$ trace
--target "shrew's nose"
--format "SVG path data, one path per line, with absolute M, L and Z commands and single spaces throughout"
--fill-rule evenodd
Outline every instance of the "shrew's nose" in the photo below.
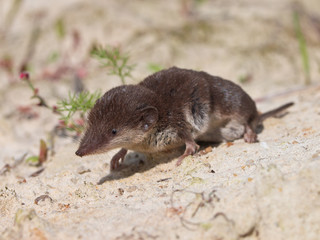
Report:
M 83 152 L 82 153 L 80 149 L 78 149 L 75 153 L 76 155 L 82 157 L 84 155 Z

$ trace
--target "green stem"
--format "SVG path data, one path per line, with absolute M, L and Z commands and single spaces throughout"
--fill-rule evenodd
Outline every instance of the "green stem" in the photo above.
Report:
M 310 69 L 309 58 L 307 50 L 307 46 L 305 38 L 301 28 L 299 13 L 296 10 L 293 15 L 294 21 L 294 25 L 297 38 L 298 38 L 299 44 L 300 53 L 302 61 L 304 71 L 305 75 L 305 84 L 308 85 L 311 83 L 310 76 Z

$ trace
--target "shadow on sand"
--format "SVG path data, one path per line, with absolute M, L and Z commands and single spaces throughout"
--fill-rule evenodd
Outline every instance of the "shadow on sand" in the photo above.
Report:
M 147 156 L 140 153 L 134 152 L 129 153 L 126 157 L 124 163 L 116 170 L 112 171 L 107 175 L 103 177 L 99 180 L 97 184 L 100 185 L 108 181 L 118 180 L 129 177 L 137 173 L 141 173 L 147 171 L 160 164 L 167 163 L 173 160 L 181 155 L 184 151 L 184 147 L 183 147 L 169 154 L 163 154 L 149 155 Z M 204 149 L 209 146 L 215 147 L 220 144 L 208 143 L 197 143 L 200 144 L 200 151 Z

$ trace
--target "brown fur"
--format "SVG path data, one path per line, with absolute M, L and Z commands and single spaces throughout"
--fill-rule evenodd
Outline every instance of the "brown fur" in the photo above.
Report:
M 179 165 L 185 156 L 195 153 L 198 149 L 197 140 L 214 142 L 231 141 L 244 137 L 247 142 L 257 142 L 256 129 L 263 119 L 279 112 L 292 105 L 292 103 L 287 104 L 275 110 L 262 115 L 258 114 L 255 103 L 248 94 L 244 92 L 242 88 L 230 81 L 210 75 L 204 72 L 200 72 L 173 67 L 156 73 L 148 77 L 138 85 L 125 85 L 114 88 L 107 92 L 98 100 L 88 116 L 88 127 L 76 154 L 81 156 L 108 151 L 112 149 L 121 147 L 122 149 L 112 160 L 111 167 L 116 168 L 119 164 L 120 159 L 123 159 L 128 149 L 145 153 L 164 152 L 186 145 L 185 153 L 178 160 Z

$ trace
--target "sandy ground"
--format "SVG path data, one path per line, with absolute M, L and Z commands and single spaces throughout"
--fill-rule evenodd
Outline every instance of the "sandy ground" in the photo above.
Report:
M 11 1 L 0 0 L 0 59 L 12 58 L 13 72 L 0 68 L 0 182 L 0 239 L 319 239 L 320 233 L 320 64 L 320 5 L 318 0 L 298 1 L 255 0 L 228 1 L 207 1 L 194 5 L 192 13 L 183 10 L 183 1 L 110 1 L 66 1 L 58 0 L 53 3 L 37 0 L 24 0 L 14 16 L 10 18 Z M 78 143 L 69 138 L 56 137 L 54 150 L 39 175 L 32 177 L 32 173 L 42 169 L 30 166 L 25 162 L 25 157 L 38 154 L 39 139 L 49 140 L 49 135 L 59 119 L 49 111 L 35 106 L 29 89 L 18 78 L 19 67 L 27 56 L 31 67 L 30 73 L 35 84 L 50 104 L 55 104 L 58 99 L 65 98 L 70 90 L 74 89 L 74 75 L 76 70 L 85 69 L 84 85 L 90 90 L 101 89 L 105 91 L 120 84 L 119 78 L 106 75 L 106 70 L 100 67 L 97 61 L 88 57 L 88 52 L 93 43 L 105 45 L 119 45 L 130 54 L 130 59 L 136 66 L 129 83 L 136 83 L 152 72 L 149 65 L 154 64 L 164 67 L 176 66 L 201 70 L 230 79 L 241 85 L 254 98 L 258 100 L 257 105 L 262 112 L 292 100 L 296 103 L 283 117 L 266 120 L 258 143 L 248 144 L 241 140 L 212 147 L 212 151 L 186 158 L 180 167 L 175 166 L 176 159 L 165 159 L 155 155 L 153 160 L 132 152 L 119 172 L 109 173 L 109 162 L 115 151 L 100 155 L 81 158 L 74 155 Z M 311 85 L 305 88 L 304 81 L 305 77 L 292 17 L 294 9 L 298 9 L 309 52 Z M 58 79 L 47 77 L 58 68 L 67 65 L 72 69 Z M 31 117 L 17 110 L 23 106 L 31 106 L 36 117 Z M 59 19 L 64 23 L 65 36 L 57 36 L 56 24 Z M 74 49 L 72 37 L 75 31 L 79 33 L 80 41 L 78 48 Z M 40 32 L 39 39 L 30 41 L 30 37 L 35 29 Z M 5 164 L 16 167 L 6 172 L 2 171 Z M 36 42 L 34 51 L 30 55 L 30 42 Z M 240 81 L 242 76 L 248 77 L 248 81 Z

